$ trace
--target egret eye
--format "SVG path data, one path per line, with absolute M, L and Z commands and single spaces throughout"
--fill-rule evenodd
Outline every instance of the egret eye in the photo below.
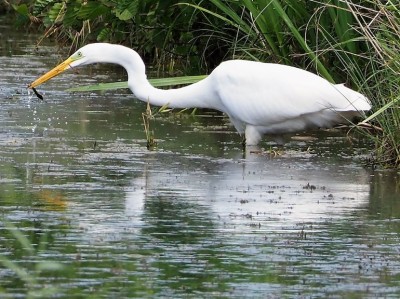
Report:
M 84 55 L 82 53 L 80 50 L 77 54 L 77 57 L 80 58 Z

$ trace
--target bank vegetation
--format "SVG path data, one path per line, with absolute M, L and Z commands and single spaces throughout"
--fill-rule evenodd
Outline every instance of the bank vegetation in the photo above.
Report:
M 42 31 L 44 36 L 53 38 L 64 44 L 71 45 L 71 51 L 85 43 L 96 41 L 104 41 L 124 44 L 137 50 L 147 62 L 172 75 L 176 75 L 176 70 L 185 70 L 185 74 L 207 73 L 223 60 L 241 58 L 294 65 L 317 73 L 335 83 L 343 82 L 371 98 L 374 109 L 362 123 L 368 137 L 374 141 L 375 147 L 372 162 L 387 167 L 398 167 L 400 163 L 400 112 L 399 108 L 400 36 L 400 7 L 397 1 L 369 0 L 365 1 L 329 0 L 324 1 L 294 0 L 161 0 L 78 0 L 72 1 L 32 0 L 27 2 L 14 1 L 9 3 L 17 14 L 17 23 L 26 27 L 35 27 Z

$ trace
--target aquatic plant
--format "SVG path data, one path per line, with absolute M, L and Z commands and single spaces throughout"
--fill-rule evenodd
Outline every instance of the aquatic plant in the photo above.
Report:
M 148 102 L 146 107 L 146 111 L 143 113 L 142 114 L 144 129 L 146 136 L 146 142 L 147 140 L 146 146 L 148 150 L 153 149 L 155 146 L 156 148 L 157 143 L 155 139 L 154 131 L 150 129 L 150 121 L 154 119 L 154 117 L 152 111 L 150 107 L 150 103 Z
M 18 279 L 23 283 L 23 289 L 27 298 L 41 298 L 54 296 L 58 291 L 57 287 L 47 283 L 44 283 L 42 277 L 54 273 L 60 273 L 60 271 L 64 270 L 64 266 L 59 263 L 40 256 L 42 252 L 46 249 L 47 240 L 46 239 L 48 234 L 44 233 L 39 241 L 38 246 L 34 246 L 30 239 L 19 229 L 11 223 L 2 219 L 3 229 L 3 236 L 10 235 L 10 242 L 13 242 L 12 252 L 6 252 L 12 250 L 5 248 L 0 256 L 0 265 L 6 269 L 13 272 Z M 18 255 L 20 260 L 22 258 L 21 253 L 28 262 L 23 265 L 14 261 L 13 255 Z M 0 295 L 4 290 L 0 287 Z
M 368 49 L 363 59 L 365 62 L 357 68 L 350 68 L 345 64 L 345 68 L 349 68 L 353 81 L 358 80 L 359 84 L 367 95 L 372 99 L 375 106 L 375 112 L 361 123 L 369 123 L 373 125 L 373 130 L 369 132 L 368 136 L 375 142 L 376 147 L 373 156 L 372 163 L 381 165 L 385 167 L 400 167 L 400 112 L 399 108 L 400 92 L 399 78 L 400 73 L 400 8 L 391 1 L 384 3 L 380 3 L 380 1 L 370 1 L 370 6 L 367 11 L 365 7 L 360 8 L 358 7 L 352 11 L 358 23 L 358 29 L 367 43 Z

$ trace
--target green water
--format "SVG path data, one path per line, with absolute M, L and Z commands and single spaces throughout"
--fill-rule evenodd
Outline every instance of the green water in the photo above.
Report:
M 378 297 L 395 298 L 400 296 L 400 231 L 399 178 L 395 172 L 375 171 L 363 166 L 363 160 L 370 152 L 368 142 L 349 141 L 344 131 L 310 132 L 315 139 L 308 141 L 289 140 L 283 151 L 266 140 L 261 145 L 264 150 L 275 149 L 277 154 L 253 153 L 243 156 L 240 138 L 222 115 L 211 111 L 200 112 L 194 117 L 187 114 L 159 114 L 150 124 L 159 145 L 153 151 L 147 150 L 142 118 L 146 105 L 133 99 L 128 91 L 73 94 L 63 91 L 70 86 L 127 79 L 119 68 L 104 66 L 90 67 L 55 78 L 39 88 L 45 100 L 41 101 L 26 91 L 27 84 L 67 56 L 65 50 L 57 54 L 57 47 L 48 42 L 36 49 L 34 35 L 12 33 L 10 26 L 2 25 L 2 47 L 0 59 L 0 204 L 1 208 L 0 251 L 3 261 L 0 270 L 0 298 L 21 298 L 36 294 L 61 298 L 127 298 L 131 297 L 194 298 L 374 298 Z

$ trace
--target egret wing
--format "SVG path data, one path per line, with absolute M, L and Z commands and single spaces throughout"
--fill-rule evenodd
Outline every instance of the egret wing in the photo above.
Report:
M 211 75 L 225 111 L 232 118 L 256 126 L 268 126 L 306 115 L 329 109 L 339 111 L 348 109 L 357 110 L 351 104 L 350 100 L 339 91 L 334 84 L 310 72 L 284 65 L 272 64 L 236 60 L 223 63 Z

